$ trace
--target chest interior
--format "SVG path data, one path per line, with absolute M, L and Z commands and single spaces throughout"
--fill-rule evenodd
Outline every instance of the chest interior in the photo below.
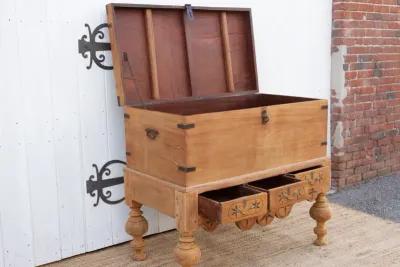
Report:
M 270 106 L 302 102 L 315 100 L 315 99 L 299 97 L 277 95 L 265 94 L 245 94 L 247 95 L 242 95 L 219 97 L 213 98 L 191 99 L 163 102 L 165 103 L 154 103 L 138 105 L 134 106 L 137 108 L 174 114 L 183 115 L 192 115 L 217 112 L 222 112 L 227 111 Z

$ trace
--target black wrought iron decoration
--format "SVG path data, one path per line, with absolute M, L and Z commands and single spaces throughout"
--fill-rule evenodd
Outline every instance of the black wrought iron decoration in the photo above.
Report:
M 108 23 L 104 23 L 99 25 L 95 28 L 93 32 L 88 24 L 85 24 L 88 30 L 88 35 L 83 35 L 78 41 L 78 51 L 84 58 L 88 58 L 88 52 L 90 61 L 88 66 L 85 68 L 90 69 L 92 66 L 93 61 L 99 67 L 106 70 L 111 70 L 114 68 L 111 66 L 107 66 L 102 63 L 105 61 L 105 55 L 97 52 L 102 52 L 107 51 L 112 49 L 110 43 L 100 42 L 96 42 L 96 38 L 100 39 L 104 39 L 105 35 L 102 29 L 108 27 Z
M 126 165 L 125 161 L 115 160 L 111 160 L 103 165 L 100 170 L 96 164 L 92 164 L 93 168 L 95 169 L 96 173 L 95 175 L 91 175 L 86 182 L 86 190 L 89 195 L 96 198 L 96 202 L 93 206 L 95 207 L 98 206 L 100 199 L 104 202 L 108 204 L 117 204 L 123 201 L 124 198 L 113 200 L 110 199 L 112 195 L 111 190 L 106 190 L 106 188 L 121 184 L 124 182 L 124 176 L 105 179 L 104 178 L 111 176 L 111 171 L 110 166 L 114 164 L 121 164 Z

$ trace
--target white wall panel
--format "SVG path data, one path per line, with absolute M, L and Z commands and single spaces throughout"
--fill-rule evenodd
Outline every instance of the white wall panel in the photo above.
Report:
M 4 267 L 5 266 L 4 261 L 4 257 L 3 240 L 2 226 L 1 217 L 2 217 L 1 214 L 1 208 L 0 210 L 0 267 Z
M 23 94 L 20 105 L 24 112 L 25 124 L 24 135 L 26 146 L 26 154 L 29 173 L 30 198 L 35 264 L 41 264 L 56 260 L 61 259 L 60 246 L 57 185 L 55 147 L 53 134 L 54 126 L 53 121 L 54 115 L 52 110 L 53 102 L 50 84 L 50 67 L 48 63 L 48 49 L 42 49 L 48 45 L 46 18 L 46 1 L 17 1 L 17 17 L 19 21 L 17 28 L 18 36 L 19 57 L 18 62 L 20 67 L 18 76 L 21 81 L 21 90 Z
M 257 58 L 258 75 L 260 91 L 275 94 L 282 94 L 311 97 L 329 98 L 330 94 L 329 86 L 330 76 L 330 45 L 331 23 L 331 1 L 310 0 L 304 1 L 260 1 L 254 4 L 252 11 L 253 15 L 254 34 Z
M 67 20 L 60 21 L 55 17 L 48 17 L 47 31 L 48 35 L 49 50 L 50 82 L 53 98 L 54 134 L 55 157 L 57 177 L 58 208 L 61 245 L 61 257 L 63 258 L 85 252 L 85 234 L 84 191 L 82 176 L 82 169 L 80 125 L 79 94 L 77 88 L 78 80 L 76 70 L 76 60 L 64 51 L 72 51 L 76 49 L 76 42 L 72 42 L 75 37 L 71 27 L 71 22 Z M 51 5 L 48 10 L 49 15 L 59 13 Z
M 83 163 L 83 171 L 82 182 L 84 183 L 87 178 L 94 173 L 93 164 L 100 166 L 107 162 L 108 156 L 106 129 L 106 121 L 104 81 L 103 71 L 95 68 L 88 72 L 82 64 L 78 69 L 79 84 L 81 115 L 81 130 Z M 87 245 L 87 250 L 92 250 L 104 247 L 112 244 L 111 209 L 108 205 L 101 203 L 95 209 L 93 206 L 93 198 L 85 194 L 86 231 Z M 91 24 L 98 24 L 98 19 L 97 21 Z
M 22 105 L 22 97 L 20 71 L 18 63 L 19 51 L 18 46 L 17 23 L 15 12 L 15 2 L 10 0 L 0 2 L 0 56 L 1 60 L 0 69 L 0 160 L 0 207 L 2 243 L 1 257 L 5 266 L 31 266 L 34 264 L 33 253 L 32 228 L 29 186 L 29 182 L 27 177 L 28 171 L 26 161 L 24 134 L 25 124 L 25 120 Z

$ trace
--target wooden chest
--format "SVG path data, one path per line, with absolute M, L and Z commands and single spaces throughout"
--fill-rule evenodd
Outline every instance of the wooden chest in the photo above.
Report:
M 251 25 L 251 15 L 249 10 L 192 9 L 192 17 L 187 16 L 184 9 L 157 8 L 147 9 L 119 7 L 109 8 L 115 76 L 120 103 L 125 105 L 126 146 L 128 167 L 160 178 L 182 186 L 190 186 L 289 164 L 320 158 L 326 156 L 327 100 L 263 94 L 258 93 L 256 65 Z
M 287 216 L 295 203 L 305 200 L 317 200 L 309 212 L 318 223 L 314 231 L 318 237 L 315 243 L 319 245 L 325 244 L 326 230 L 324 224 L 331 216 L 324 194 L 328 191 L 330 184 L 329 160 L 326 156 L 327 134 L 327 100 L 259 93 L 250 9 L 181 7 L 111 4 L 106 7 L 109 21 L 114 70 L 119 104 L 124 106 L 125 114 L 127 165 L 125 172 L 125 200 L 132 210 L 125 229 L 134 237 L 133 246 L 134 258 L 141 261 L 145 259 L 143 235 L 147 229 L 147 223 L 140 210 L 143 203 L 176 219 L 179 241 L 175 251 L 177 262 L 184 266 L 191 266 L 199 261 L 200 251 L 194 242 L 193 233 L 199 225 L 211 232 L 218 224 L 235 223 L 242 230 L 248 229 L 256 223 L 267 226 L 274 217 L 283 218 Z

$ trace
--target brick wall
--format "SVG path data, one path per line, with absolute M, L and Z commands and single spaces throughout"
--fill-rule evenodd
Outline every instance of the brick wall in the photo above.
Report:
M 400 135 L 399 131 L 400 123 L 400 0 L 367 0 L 339 1 L 333 0 L 332 61 L 332 90 L 331 105 L 332 117 L 331 121 L 332 137 L 332 170 L 333 186 L 340 187 L 349 185 L 378 176 L 389 174 L 400 170 Z

